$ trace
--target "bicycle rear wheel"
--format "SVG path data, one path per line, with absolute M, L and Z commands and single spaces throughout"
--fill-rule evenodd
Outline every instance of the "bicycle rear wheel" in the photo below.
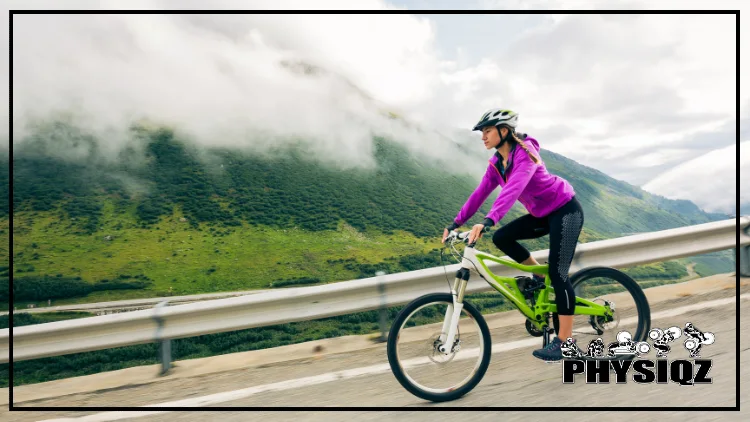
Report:
M 437 350 L 447 308 L 452 304 L 452 294 L 437 293 L 423 296 L 408 304 L 395 318 L 388 337 L 387 350 L 388 359 L 393 373 L 398 381 L 406 390 L 423 399 L 436 402 L 455 400 L 472 390 L 483 377 L 489 365 L 491 354 L 491 342 L 489 329 L 480 312 L 468 302 L 464 301 L 462 312 L 452 350 L 447 356 Z
M 631 359 L 639 353 L 648 353 L 648 348 L 642 342 L 646 340 L 651 324 L 650 307 L 642 289 L 630 276 L 616 269 L 608 267 L 594 267 L 584 269 L 573 275 L 570 279 L 577 299 L 581 298 L 600 304 L 605 304 L 615 310 L 611 318 L 587 315 L 573 315 L 573 336 L 578 346 L 585 354 L 584 359 Z

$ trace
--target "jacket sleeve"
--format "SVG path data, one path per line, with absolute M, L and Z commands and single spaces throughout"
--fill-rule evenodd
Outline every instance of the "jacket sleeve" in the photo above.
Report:
M 454 221 L 457 226 L 461 226 L 473 216 L 495 188 L 499 185 L 499 182 L 492 172 L 494 171 L 491 164 L 489 165 L 480 183 L 475 190 L 470 196 L 457 215 Z
M 509 179 L 508 182 L 502 189 L 486 217 L 496 224 L 501 220 L 510 209 L 528 184 L 536 169 L 536 165 L 531 160 L 526 153 L 520 154 L 517 163 L 517 167 Z

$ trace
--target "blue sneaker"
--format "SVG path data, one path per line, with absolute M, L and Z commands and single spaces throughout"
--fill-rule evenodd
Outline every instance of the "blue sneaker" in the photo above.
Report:
M 546 347 L 533 351 L 533 356 L 548 362 L 553 361 L 551 362 L 563 360 L 563 355 L 562 350 L 563 342 L 558 338 L 560 337 L 555 336 Z

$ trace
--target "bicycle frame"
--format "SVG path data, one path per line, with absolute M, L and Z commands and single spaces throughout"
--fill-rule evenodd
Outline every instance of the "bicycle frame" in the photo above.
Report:
M 524 265 L 483 252 L 468 246 L 464 250 L 461 268 L 457 273 L 452 291 L 453 299 L 453 304 L 448 306 L 443 324 L 443 328 L 440 340 L 442 344 L 438 349 L 446 355 L 451 353 L 457 325 L 463 306 L 463 299 L 471 268 L 475 268 L 477 262 L 476 269 L 490 285 L 507 299 L 541 331 L 548 324 L 546 316 L 551 312 L 557 312 L 556 304 L 549 301 L 549 293 L 554 291 L 551 285 L 548 265 Z M 536 293 L 535 304 L 530 308 L 518 286 L 515 278 L 498 276 L 490 271 L 485 261 L 496 262 L 528 273 L 545 274 L 545 288 Z M 574 315 L 610 316 L 613 312 L 609 308 L 577 296 Z

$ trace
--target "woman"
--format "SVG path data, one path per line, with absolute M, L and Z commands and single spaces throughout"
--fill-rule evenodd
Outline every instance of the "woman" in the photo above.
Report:
M 535 139 L 524 134 L 516 134 L 518 114 L 510 110 L 494 109 L 485 113 L 472 130 L 482 130 L 482 138 L 487 149 L 495 148 L 497 152 L 493 156 L 481 182 L 457 215 L 452 225 L 444 230 L 443 243 L 449 232 L 461 226 L 472 217 L 494 189 L 499 185 L 503 188 L 483 222 L 473 226 L 468 239 L 470 243 L 480 238 L 485 227 L 492 227 L 501 220 L 517 199 L 529 213 L 507 224 L 495 232 L 492 240 L 497 247 L 515 261 L 527 265 L 540 265 L 520 243 L 518 239 L 534 239 L 550 234 L 549 271 L 559 318 L 559 333 L 546 347 L 532 352 L 535 357 L 548 361 L 563 359 L 561 347 L 566 339 L 572 336 L 573 313 L 575 305 L 575 294 L 568 277 L 569 269 L 583 224 L 583 211 L 575 196 L 574 188 L 565 180 L 547 172 L 539 154 L 539 144 Z M 535 281 L 543 281 L 543 275 L 534 274 Z

